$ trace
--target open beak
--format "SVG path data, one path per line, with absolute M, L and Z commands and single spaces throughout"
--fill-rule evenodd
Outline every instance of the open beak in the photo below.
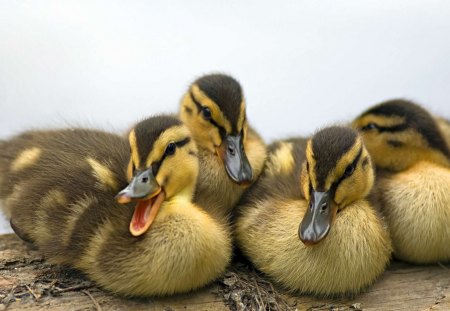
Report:
M 133 178 L 127 187 L 125 188 L 116 195 L 116 200 L 122 204 L 128 203 L 133 201 L 137 201 L 133 215 L 129 227 L 130 233 L 134 236 L 139 236 L 143 234 L 148 230 L 155 219 L 161 205 L 165 198 L 165 194 L 161 187 L 157 182 L 153 174 L 151 168 L 147 170 L 138 172 Z
M 227 173 L 232 180 L 237 183 L 241 185 L 249 185 L 251 182 L 253 177 L 252 168 L 249 162 L 244 149 L 242 135 L 233 136 L 231 135 L 226 136 L 221 145 L 217 148 L 217 152 L 219 156 L 222 160 L 225 166 Z
M 301 241 L 306 245 L 312 245 L 316 244 L 326 237 L 330 229 L 337 212 L 337 205 L 332 200 L 330 192 L 320 192 L 312 191 L 309 206 L 300 225 L 298 234 Z

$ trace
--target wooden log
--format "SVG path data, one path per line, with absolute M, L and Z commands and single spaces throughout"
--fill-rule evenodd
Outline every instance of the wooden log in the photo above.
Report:
M 0 310 L 100 310 L 238 310 L 255 309 L 306 310 L 436 310 L 450 310 L 450 265 L 415 266 L 395 261 L 378 281 L 364 293 L 352 298 L 340 299 L 325 299 L 296 295 L 289 295 L 280 288 L 274 286 L 264 277 L 240 264 L 232 266 L 224 277 L 210 286 L 193 293 L 163 298 L 135 299 L 126 299 L 104 291 L 73 269 L 50 265 L 37 252 L 32 250 L 13 234 L 0 235 Z

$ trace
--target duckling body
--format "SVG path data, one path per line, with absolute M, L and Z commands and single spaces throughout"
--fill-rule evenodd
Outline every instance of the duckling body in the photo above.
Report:
M 181 101 L 180 118 L 191 131 L 198 148 L 200 170 L 194 200 L 207 209 L 209 213 L 220 219 L 229 219 L 232 210 L 247 187 L 257 179 L 262 170 L 266 156 L 266 147 L 261 137 L 248 124 L 246 113 L 246 105 L 241 86 L 234 78 L 221 74 L 212 74 L 201 77 L 193 83 Z
M 127 184 L 125 176 L 129 147 L 127 141 L 117 135 L 97 130 L 75 128 L 71 129 L 31 131 L 25 132 L 2 144 L 0 160 L 0 199 L 5 200 L 4 209 L 6 215 L 10 218 L 10 213 L 8 201 L 18 199 L 22 194 L 21 189 L 25 189 L 32 182 L 35 177 L 46 178 L 57 186 L 67 190 L 67 185 L 58 181 L 63 167 L 69 169 L 70 175 L 80 183 L 82 178 L 77 178 L 78 170 L 69 168 L 76 167 L 83 172 L 98 169 L 98 173 L 101 174 L 101 166 L 96 167 L 96 162 L 101 160 L 106 166 L 105 174 L 111 173 L 111 182 L 101 185 L 96 177 L 92 174 L 78 186 L 89 188 L 101 187 L 105 190 L 109 189 L 114 194 Z M 32 189 L 39 195 L 46 192 L 39 189 L 39 182 L 35 182 L 36 186 Z M 104 175 L 105 180 L 110 176 Z M 119 171 L 113 172 L 118 167 Z
M 238 245 L 257 268 L 291 291 L 321 295 L 343 295 L 357 293 L 370 284 L 383 272 L 390 258 L 391 244 L 387 229 L 374 208 L 365 198 L 372 186 L 373 175 L 369 157 L 363 148 L 361 154 L 355 158 L 355 147 L 350 147 L 344 140 L 351 140 L 357 136 L 348 129 L 337 127 L 332 127 L 318 132 L 309 142 L 302 138 L 279 141 L 269 146 L 268 159 L 263 173 L 255 185 L 245 194 L 237 208 L 235 235 Z M 326 185 L 332 180 L 335 185 L 334 173 L 340 182 L 334 192 L 333 204 L 337 204 L 337 210 L 325 219 L 320 220 L 320 214 L 311 222 L 311 214 L 319 202 L 314 203 L 317 193 L 312 189 L 320 190 L 318 196 L 330 187 Z M 352 162 L 354 174 L 343 179 L 341 166 Z M 337 149 L 324 152 L 319 150 L 329 148 Z M 328 181 L 320 185 L 327 174 Z M 330 212 L 327 206 L 324 215 Z M 331 229 L 323 223 L 331 224 Z M 334 147 L 330 145 L 330 141 L 334 142 Z M 317 231 L 310 228 L 322 228 Z M 306 154 L 311 155 L 308 161 Z
M 189 131 L 175 118 L 161 116 L 144 120 L 133 129 L 130 142 L 119 136 L 111 135 L 111 149 L 105 144 L 79 142 L 79 135 L 66 139 L 79 153 L 60 150 L 44 158 L 50 144 L 49 137 L 62 135 L 59 131 L 45 133 L 27 133 L 41 137 L 46 149 L 41 153 L 42 157 L 22 169 L 30 173 L 29 178 L 9 179 L 12 174 L 8 172 L 18 158 L 14 153 L 1 154 L 2 185 L 12 188 L 20 184 L 5 202 L 13 227 L 21 237 L 33 243 L 50 262 L 68 265 L 79 269 L 104 288 L 124 296 L 142 296 L 167 295 L 194 290 L 212 281 L 223 273 L 231 257 L 231 243 L 227 226 L 216 221 L 192 200 L 198 168 L 196 148 L 190 137 Z M 28 149 L 35 145 L 36 139 L 30 145 L 20 140 L 20 136 L 4 143 L 12 149 Z M 100 148 L 109 156 L 100 156 L 93 161 L 88 159 L 87 151 L 98 153 Z M 158 192 L 146 194 L 141 193 L 147 184 Z M 90 137 L 106 142 L 97 132 L 90 132 Z M 119 193 L 122 205 L 118 203 L 117 191 L 128 186 Z M 146 181 L 135 182 L 147 173 Z M 139 227 L 139 222 L 145 222 L 145 227 Z M 133 191 L 138 194 L 136 198 L 131 195 Z M 130 160 L 130 144 L 132 151 Z
M 424 264 L 450 260 L 450 191 L 450 154 L 448 146 L 437 121 L 423 108 L 412 102 L 404 100 L 391 100 L 370 108 L 354 121 L 354 126 L 361 131 L 367 147 L 380 173 L 377 182 L 378 194 L 384 216 L 389 227 L 394 247 L 394 255 L 399 259 L 413 263 Z
M 404 171 L 393 174 L 387 174 L 377 183 L 382 194 L 380 198 L 383 208 L 383 213 L 390 230 L 394 246 L 394 253 L 397 258 L 408 262 L 422 264 L 440 262 L 446 262 L 450 260 L 450 249 L 449 245 L 450 237 L 450 194 L 449 190 L 450 182 L 450 169 L 426 161 L 421 161 L 412 167 Z

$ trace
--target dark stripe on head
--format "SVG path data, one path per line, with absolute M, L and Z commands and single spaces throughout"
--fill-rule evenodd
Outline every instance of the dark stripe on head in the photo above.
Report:
M 219 133 L 222 139 L 224 139 L 227 134 L 227 133 L 224 127 L 220 126 L 212 117 L 210 120 L 209 118 L 209 122 L 219 130 Z M 196 106 L 198 110 L 198 113 L 201 114 L 202 112 L 203 106 L 197 101 L 192 93 L 193 92 L 190 92 L 190 96 L 192 101 L 193 101 Z
M 194 82 L 210 99 L 214 101 L 231 124 L 233 133 L 231 134 L 238 134 L 237 124 L 239 117 L 241 105 L 243 98 L 241 86 L 237 80 L 230 76 L 222 74 L 212 74 L 210 75 L 205 75 Z
M 337 188 L 342 181 L 351 176 L 351 174 L 349 175 L 345 174 L 345 171 L 344 173 L 337 181 L 332 184 L 331 189 L 333 196 Z M 357 155 L 349 166 L 346 167 L 352 166 L 354 170 L 355 169 L 356 169 L 357 164 L 362 154 L 363 147 L 361 146 L 359 150 Z
M 155 142 L 165 130 L 172 127 L 182 125 L 181 121 L 174 117 L 161 115 L 148 118 L 138 123 L 134 128 L 136 136 L 136 142 L 139 154 L 139 157 L 141 165 L 145 165 L 147 158 L 151 151 Z
M 333 126 L 321 130 L 312 137 L 312 149 L 316 163 L 315 169 L 318 190 L 323 190 L 328 175 L 334 168 L 343 155 L 349 151 L 356 142 L 357 134 L 356 132 L 349 128 Z
M 156 176 L 163 162 L 166 158 L 169 155 L 166 153 L 164 153 L 162 157 L 159 161 L 152 163 L 152 172 L 154 176 Z M 190 142 L 190 138 L 188 136 L 187 138 L 181 141 L 175 143 L 177 147 L 178 148 L 182 147 Z
M 396 148 L 401 147 L 404 145 L 401 141 L 390 139 L 386 141 L 388 142 L 387 143 L 392 146 Z
M 190 142 L 191 138 L 190 140 L 190 137 L 185 138 L 184 140 L 177 142 L 175 142 L 175 143 L 177 147 L 178 148 L 182 147 Z
M 392 117 L 401 117 L 405 118 L 405 124 L 397 129 L 393 127 L 394 130 L 377 126 L 377 130 L 394 131 L 404 130 L 408 128 L 413 128 L 423 136 L 428 143 L 430 147 L 438 150 L 448 157 L 450 157 L 450 152 L 445 140 L 440 131 L 432 115 L 425 109 L 411 101 L 400 99 L 393 99 L 379 104 L 363 113 L 361 117 L 371 114 Z
M 361 129 L 363 131 L 367 131 L 373 129 L 371 128 L 376 128 L 378 132 L 382 133 L 383 132 L 392 132 L 390 133 L 400 132 L 405 130 L 409 128 L 409 127 L 406 123 L 392 126 L 382 126 L 372 123 L 371 122 L 370 126 L 366 126 Z

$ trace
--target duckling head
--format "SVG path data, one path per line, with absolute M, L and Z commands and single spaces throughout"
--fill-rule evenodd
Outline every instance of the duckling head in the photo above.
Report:
M 148 230 L 156 217 L 163 202 L 177 198 L 191 201 L 198 173 L 198 165 L 197 150 L 189 131 L 178 119 L 167 116 L 156 116 L 144 120 L 137 124 L 129 133 L 130 157 L 127 173 L 129 185 L 116 196 L 117 202 L 122 203 L 137 202 L 130 224 L 130 231 L 133 236 L 140 236 Z
M 396 171 L 400 171 L 410 167 L 419 161 L 426 160 L 446 165 L 449 165 L 450 152 L 444 138 L 441 133 L 434 119 L 430 113 L 418 105 L 410 101 L 400 99 L 396 99 L 381 103 L 369 109 L 363 113 L 353 121 L 353 127 L 361 132 L 365 144 L 376 166 L 385 169 Z
M 338 212 L 350 204 L 367 196 L 373 186 L 374 178 L 374 172 L 369 154 L 357 132 L 349 128 L 334 126 L 319 130 L 308 142 L 306 149 L 306 160 L 303 165 L 301 177 L 301 188 L 308 203 L 308 207 L 298 231 L 301 242 L 307 245 L 316 244 L 326 237 Z
M 245 143 L 247 138 L 248 126 L 246 116 L 246 106 L 241 87 L 239 83 L 233 78 L 229 76 L 221 74 L 212 74 L 203 76 L 194 82 L 183 97 L 181 104 L 180 118 L 190 129 L 198 147 L 209 151 L 218 155 L 224 164 L 227 174 L 234 182 L 244 185 L 251 183 L 253 176 L 253 172 L 245 151 Z

